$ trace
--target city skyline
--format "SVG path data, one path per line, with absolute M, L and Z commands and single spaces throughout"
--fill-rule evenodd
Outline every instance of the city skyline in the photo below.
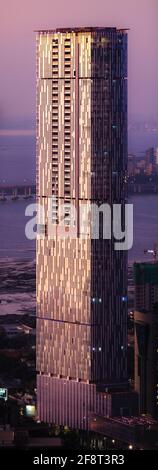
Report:
M 16 466 L 21 457 L 35 464 L 51 464 L 68 467 L 77 463 L 90 464 L 145 463 L 148 454 L 142 450 L 158 450 L 158 219 L 157 215 L 158 195 L 158 63 L 157 59 L 158 37 L 158 0 L 82 0 L 78 2 L 59 0 L 1 1 L 0 38 L 1 78 L 0 101 L 0 259 L 0 446 L 13 465 L 14 453 Z

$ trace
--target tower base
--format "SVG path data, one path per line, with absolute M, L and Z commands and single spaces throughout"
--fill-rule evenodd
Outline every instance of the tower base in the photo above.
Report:
M 67 426 L 73 429 L 79 429 L 88 430 L 90 427 L 90 421 L 91 415 L 95 413 L 107 417 L 111 417 L 111 395 L 107 393 L 101 393 L 96 391 L 96 385 L 78 381 L 38 374 L 37 377 L 37 406 L 38 418 L 40 421 L 52 424 L 54 423 L 63 426 Z

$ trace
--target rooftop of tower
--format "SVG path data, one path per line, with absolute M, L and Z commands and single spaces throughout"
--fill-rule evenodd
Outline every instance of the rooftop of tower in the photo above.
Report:
M 70 33 L 74 32 L 74 33 L 93 32 L 100 31 L 105 31 L 105 30 L 110 32 L 111 31 L 125 32 L 129 29 L 128 28 L 124 28 L 108 27 L 101 27 L 95 26 L 91 27 L 90 26 L 86 27 L 75 27 L 69 28 L 71 27 L 64 28 L 46 29 L 35 30 L 35 32 L 40 33 L 52 34 L 55 33 Z

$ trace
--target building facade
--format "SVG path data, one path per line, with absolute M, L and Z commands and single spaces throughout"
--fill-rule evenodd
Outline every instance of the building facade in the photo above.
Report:
M 158 262 L 156 261 L 152 263 L 135 263 L 134 269 L 135 285 L 135 310 L 134 314 L 135 336 L 135 390 L 139 396 L 139 409 L 140 413 L 147 413 L 156 418 L 158 417 Z
M 44 207 L 45 220 L 39 227 L 44 236 L 37 239 L 37 385 L 39 418 L 44 421 L 84 428 L 88 426 L 89 413 L 94 410 L 105 415 L 110 415 L 110 391 L 126 387 L 127 381 L 127 278 L 126 251 L 115 251 L 114 246 L 114 237 L 109 235 L 104 239 L 104 211 L 103 204 L 108 204 L 112 212 L 113 204 L 124 204 L 126 195 L 127 157 L 127 35 L 125 31 L 112 28 L 76 28 L 47 31 L 38 31 L 37 36 L 37 189 L 38 202 Z M 94 230 L 90 224 L 86 230 L 82 216 L 87 212 L 92 204 L 100 208 L 99 238 L 94 237 Z M 76 217 L 73 227 L 71 221 L 73 205 Z
M 135 310 L 150 312 L 153 311 L 154 307 L 158 302 L 158 262 L 143 262 L 134 264 L 134 284 L 135 306 Z M 155 246 L 151 251 L 156 250 Z

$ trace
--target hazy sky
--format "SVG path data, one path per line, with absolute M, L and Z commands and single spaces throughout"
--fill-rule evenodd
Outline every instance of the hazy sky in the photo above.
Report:
M 33 31 L 37 29 L 53 28 L 59 26 L 113 26 L 130 28 L 129 35 L 129 113 L 150 116 L 158 115 L 158 95 L 157 91 L 158 83 L 158 0 L 33 0 L 0 0 L 1 4 L 0 33 L 0 61 L 1 67 L 0 79 L 1 83 L 0 92 L 0 122 L 3 127 L 10 121 L 13 128 L 16 120 L 25 119 L 33 119 L 35 111 L 35 35 Z

